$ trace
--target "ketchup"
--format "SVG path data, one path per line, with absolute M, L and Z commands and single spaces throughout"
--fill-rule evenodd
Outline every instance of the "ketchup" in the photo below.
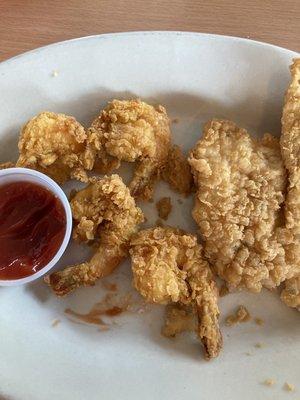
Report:
M 54 256 L 60 247 L 64 238 L 66 227 L 66 216 L 64 208 L 59 199 L 47 189 L 39 185 L 28 182 L 15 182 L 0 186 L 0 280 L 18 279 L 30 276 L 45 266 Z

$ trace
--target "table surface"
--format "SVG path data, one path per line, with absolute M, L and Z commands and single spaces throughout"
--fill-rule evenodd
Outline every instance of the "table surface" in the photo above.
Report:
M 271 43 L 300 52 L 300 0 L 209 0 L 88 0 L 0 0 L 0 61 L 31 49 L 59 41 L 77 37 L 108 32 L 113 32 L 143 30 L 173 30 L 205 32 L 244 37 Z

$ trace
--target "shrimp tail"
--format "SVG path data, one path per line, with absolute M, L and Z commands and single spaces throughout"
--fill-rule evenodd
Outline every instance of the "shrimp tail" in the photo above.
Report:
M 121 248 L 116 247 L 114 248 L 106 248 L 100 245 L 100 247 L 90 261 L 72 266 L 67 267 L 63 270 L 52 273 L 44 278 L 45 282 L 50 286 L 57 296 L 64 296 L 77 288 L 84 286 L 93 286 L 97 280 L 106 276 L 112 273 L 123 260 L 126 256 Z

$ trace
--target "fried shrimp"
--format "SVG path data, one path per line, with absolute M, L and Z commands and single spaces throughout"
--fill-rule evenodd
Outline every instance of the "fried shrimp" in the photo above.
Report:
M 198 328 L 197 333 L 205 349 L 205 355 L 207 359 L 218 356 L 222 345 L 222 338 L 218 323 L 219 311 L 217 303 L 218 299 L 218 290 L 208 264 L 202 257 L 202 247 L 197 242 L 196 237 L 181 230 L 169 227 L 165 228 L 157 227 L 141 231 L 132 237 L 130 251 L 135 287 L 149 302 L 163 304 L 173 303 L 190 304 L 194 305 L 198 318 Z
M 278 140 L 267 134 L 259 141 L 252 139 L 248 133 L 232 122 L 221 120 L 211 120 L 205 127 L 203 136 L 192 150 L 189 160 L 194 176 L 197 187 L 193 216 L 199 226 L 204 242 L 204 252 L 220 277 L 224 279 L 230 289 L 239 288 L 246 288 L 252 291 L 260 291 L 263 286 L 271 288 L 280 284 L 290 274 L 290 265 L 286 258 L 285 246 L 290 240 L 289 232 L 282 231 L 274 233 L 275 228 L 281 224 L 282 214 L 280 209 L 283 203 L 286 184 L 286 173 L 281 157 Z
M 59 183 L 63 183 L 70 178 L 75 178 L 84 181 L 88 180 L 85 170 L 91 170 L 94 164 L 95 152 L 93 144 L 89 142 L 88 136 L 83 127 L 78 123 L 74 117 L 67 116 L 63 114 L 58 114 L 51 112 L 42 112 L 32 119 L 23 127 L 18 144 L 20 154 L 16 166 L 30 168 L 38 170 L 48 175 Z
M 130 101 L 112 100 L 108 105 L 93 122 L 89 130 L 90 135 L 94 138 L 98 151 L 97 167 L 101 172 L 105 173 L 114 168 L 118 167 L 121 161 L 134 162 L 138 162 L 134 175 L 129 187 L 132 195 L 137 198 L 148 200 L 152 198 L 154 185 L 155 181 L 158 179 L 167 160 L 170 143 L 170 135 L 169 120 L 165 108 L 161 106 L 154 107 L 139 100 L 128 100 Z
M 300 59 L 295 59 L 291 67 L 292 80 L 286 94 L 282 118 L 282 133 L 280 143 L 285 166 L 288 172 L 288 189 L 285 204 L 285 208 L 286 228 L 290 230 L 293 236 L 293 241 L 287 250 L 289 251 L 289 257 L 294 266 L 293 271 L 293 277 L 285 282 L 285 288 L 282 293 L 281 298 L 288 306 L 293 307 L 300 308 Z
M 55 272 L 46 277 L 46 281 L 58 296 L 62 296 L 68 293 L 74 289 L 83 285 L 94 285 L 95 281 L 111 273 L 121 262 L 128 255 L 129 241 L 133 233 L 136 233 L 138 224 L 144 221 L 143 213 L 136 205 L 134 200 L 131 196 L 129 190 L 118 175 L 114 175 L 100 179 L 93 179 L 91 183 L 84 189 L 78 192 L 71 201 L 72 212 L 75 224 L 73 235 L 76 240 L 86 242 L 99 237 L 99 246 L 91 260 L 78 265 L 68 267 L 61 271 Z

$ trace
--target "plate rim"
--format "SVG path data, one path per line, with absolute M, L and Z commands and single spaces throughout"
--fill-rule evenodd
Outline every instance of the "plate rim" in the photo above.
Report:
M 223 40 L 242 43 L 258 47 L 271 49 L 282 52 L 292 57 L 300 57 L 300 53 L 296 51 L 266 42 L 241 37 L 211 33 L 188 31 L 157 30 L 151 31 L 135 31 L 117 32 L 96 34 L 78 37 L 52 43 L 29 50 L 4 60 L 0 62 L 0 68 L 7 66 L 11 63 L 23 58 L 40 53 L 49 49 L 60 47 L 70 43 L 70 44 L 87 41 L 93 39 L 107 40 L 108 39 L 118 39 L 119 37 L 134 36 L 132 37 L 141 36 L 169 36 L 173 37 L 178 36 L 186 36 L 184 37 L 192 36 L 200 38 L 209 38 L 219 40 Z

